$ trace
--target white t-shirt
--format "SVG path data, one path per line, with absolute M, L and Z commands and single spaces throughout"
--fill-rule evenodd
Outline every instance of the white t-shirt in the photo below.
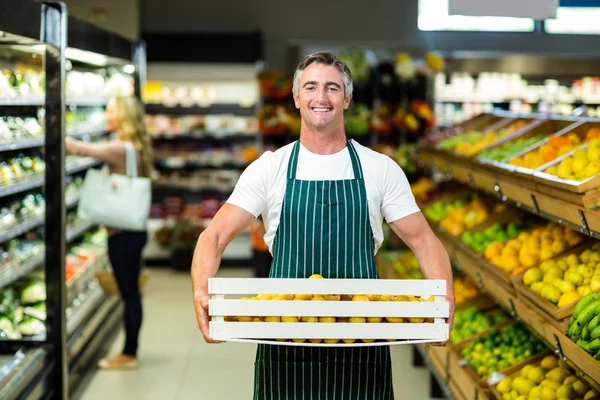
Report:
M 281 148 L 274 152 L 266 152 L 257 160 L 250 164 L 242 174 L 232 194 L 227 202 L 242 208 L 257 217 L 262 214 L 266 232 L 264 239 L 271 253 L 276 232 L 280 222 L 281 210 L 286 188 L 288 164 L 294 143 Z M 384 239 L 382 224 L 384 218 L 389 223 L 420 211 L 416 203 L 406 176 L 398 164 L 388 157 L 352 141 L 360 160 L 364 176 L 371 224 L 375 245 L 376 253 Z M 332 155 L 320 155 L 312 153 L 301 144 L 300 145 L 296 180 L 336 180 L 353 179 L 354 175 L 348 147 Z

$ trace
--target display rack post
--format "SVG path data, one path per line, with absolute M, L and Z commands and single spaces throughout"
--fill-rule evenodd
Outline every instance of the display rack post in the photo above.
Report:
M 142 98 L 142 92 L 146 79 L 146 45 L 144 41 L 140 41 L 133 43 L 132 56 L 133 65 L 137 68 L 136 69 L 134 77 L 135 81 L 134 89 L 134 93 L 137 98 L 141 100 Z
M 46 93 L 45 102 L 46 117 L 45 122 L 45 161 L 46 165 L 44 190 L 46 202 L 45 225 L 45 275 L 47 295 L 47 341 L 50 346 L 50 358 L 55 363 L 48 383 L 52 391 L 52 399 L 68 399 L 68 374 L 65 303 L 66 299 L 65 270 L 65 203 L 64 199 L 65 183 L 65 150 L 64 146 L 65 124 L 65 57 L 67 26 L 67 7 L 61 3 L 50 3 L 43 7 L 43 40 L 51 45 L 46 46 L 45 57 L 45 89 Z

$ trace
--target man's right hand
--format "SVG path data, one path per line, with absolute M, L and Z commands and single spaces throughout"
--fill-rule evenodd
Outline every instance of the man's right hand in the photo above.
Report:
M 211 339 L 210 335 L 209 324 L 210 318 L 208 310 L 210 296 L 206 294 L 194 295 L 194 304 L 197 322 L 205 341 L 208 343 L 221 343 L 221 341 L 216 341 Z

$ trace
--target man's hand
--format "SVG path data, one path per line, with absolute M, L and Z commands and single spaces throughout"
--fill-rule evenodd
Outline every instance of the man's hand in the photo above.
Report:
M 449 337 L 452 330 L 453 325 L 454 321 L 455 307 L 455 297 L 453 292 L 451 292 L 446 295 L 446 300 L 449 304 L 449 317 L 445 319 L 449 328 L 448 333 Z M 431 343 L 432 346 L 440 347 L 444 347 L 448 343 L 449 339 L 443 342 L 439 342 Z
M 208 343 L 221 343 L 220 341 L 216 341 L 211 339 L 210 335 L 209 324 L 210 319 L 208 311 L 209 303 L 210 296 L 206 294 L 194 295 L 194 304 L 197 322 L 205 341 Z

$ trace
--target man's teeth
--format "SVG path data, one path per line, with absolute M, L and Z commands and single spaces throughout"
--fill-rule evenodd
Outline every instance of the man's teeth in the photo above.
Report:
M 327 108 L 313 108 L 314 111 L 321 112 L 329 111 L 331 109 Z

